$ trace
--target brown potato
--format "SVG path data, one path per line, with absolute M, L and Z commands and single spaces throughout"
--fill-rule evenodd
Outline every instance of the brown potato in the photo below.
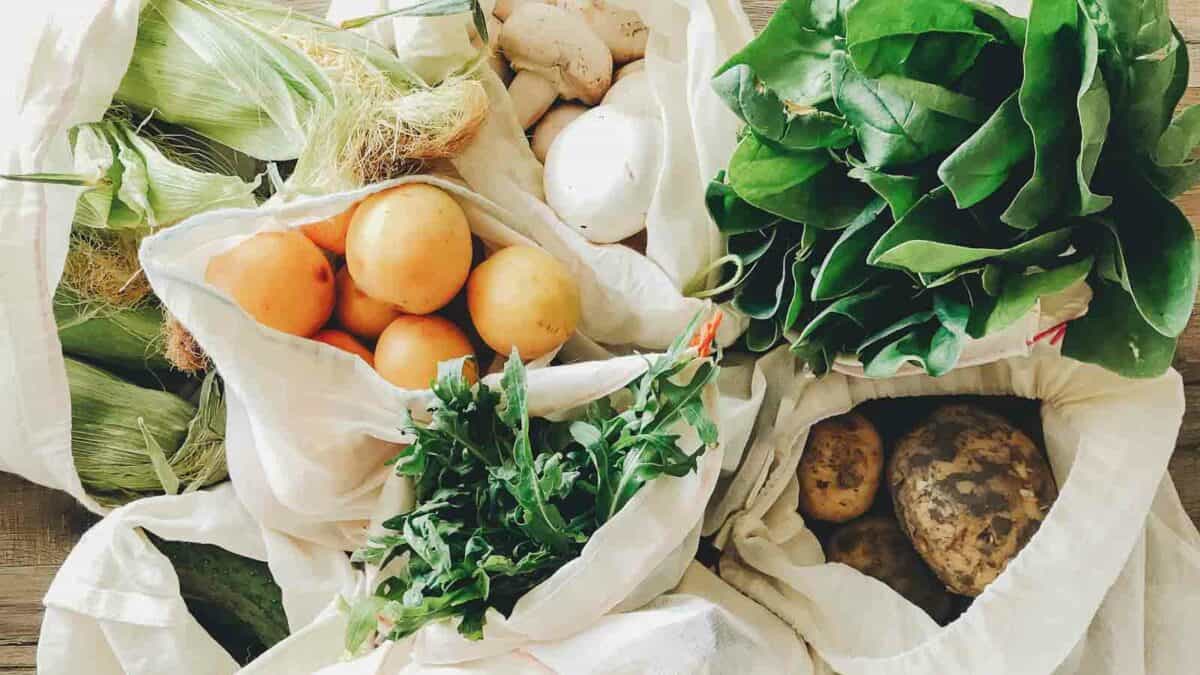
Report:
M 801 459 L 798 471 L 800 486 L 800 512 L 807 517 L 837 523 L 847 522 L 865 513 L 873 502 L 881 481 L 884 462 L 881 438 L 874 425 L 862 415 L 854 412 L 817 423 L 810 432 L 808 444 Z
M 1037 530 L 1057 495 L 1055 480 L 1043 454 L 1030 437 L 999 416 L 973 405 L 945 405 L 899 441 L 887 470 L 898 521 L 922 557 L 951 591 L 974 597 L 983 591 L 1005 568 Z
M 886 584 L 905 598 L 922 609 L 940 624 L 950 620 L 954 610 L 954 599 L 917 553 L 894 519 L 889 516 L 868 516 L 838 527 L 825 545 L 828 562 L 845 564 Z

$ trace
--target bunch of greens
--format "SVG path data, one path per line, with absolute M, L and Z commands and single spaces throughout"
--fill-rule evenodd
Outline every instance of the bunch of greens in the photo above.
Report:
M 525 368 L 515 355 L 507 362 L 499 392 L 483 384 L 473 388 L 462 378 L 462 361 L 445 365 L 433 389 L 438 399 L 427 427 L 404 421 L 415 441 L 394 460 L 399 474 L 413 478 L 417 507 L 384 523 L 394 533 L 374 539 L 355 555 L 356 560 L 382 566 L 399 557 L 400 572 L 383 580 L 373 594 L 352 606 L 346 648 L 356 654 L 376 635 L 397 640 L 436 620 L 460 616 L 459 633 L 480 640 L 488 607 L 508 614 L 521 596 L 578 556 L 591 535 L 619 512 L 645 484 L 663 475 L 680 477 L 694 471 L 704 447 L 690 455 L 679 447 L 678 423 L 694 427 L 704 445 L 717 442 L 717 430 L 703 408 L 702 391 L 717 376 L 717 367 L 707 356 L 715 329 L 702 331 L 691 350 L 685 346 L 685 336 L 649 365 L 647 372 L 619 393 L 590 404 L 579 419 L 567 423 L 529 417 Z
M 1171 200 L 1200 179 L 1200 163 L 1190 158 L 1200 139 L 1200 111 L 1193 109 L 1171 119 L 1187 85 L 1189 66 L 1185 45 L 1167 15 L 1166 0 L 1035 0 L 1029 19 L 1014 17 L 984 0 L 788 0 L 760 35 L 718 71 L 713 87 L 747 125 L 728 167 L 711 185 L 707 201 L 736 261 L 729 282 L 735 307 L 753 319 L 745 344 L 760 352 L 784 339 L 820 373 L 840 354 L 856 354 L 871 376 L 888 376 L 910 362 L 937 376 L 953 368 L 967 339 L 991 335 L 1015 323 L 1041 299 L 1086 281 L 1095 294 L 1086 317 L 1070 324 L 1064 353 L 1133 378 L 1162 374 L 1190 317 L 1197 284 L 1196 244 L 1190 224 Z

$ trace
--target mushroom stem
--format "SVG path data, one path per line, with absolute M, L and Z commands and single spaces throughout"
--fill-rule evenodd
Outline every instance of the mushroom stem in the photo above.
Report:
M 513 78 L 508 90 L 514 105 L 515 112 L 523 128 L 529 129 L 543 117 L 558 97 L 557 87 L 555 83 L 529 70 L 522 70 Z

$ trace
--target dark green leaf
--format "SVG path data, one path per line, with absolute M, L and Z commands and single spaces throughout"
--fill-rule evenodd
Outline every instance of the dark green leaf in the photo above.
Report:
M 833 51 L 837 35 L 841 30 L 838 0 L 788 0 L 776 12 L 762 32 L 718 71 L 718 76 L 733 67 L 742 64 L 749 66 L 768 88 L 790 103 L 798 105 L 813 105 L 829 98 L 829 55 Z
M 822 263 L 813 284 L 812 297 L 814 301 L 830 300 L 851 293 L 869 282 L 875 272 L 867 264 L 867 255 L 878 239 L 891 225 L 890 219 L 880 216 L 887 204 L 883 199 L 877 198 L 874 208 L 864 211 L 863 217 L 844 230 Z
M 824 150 L 800 151 L 784 151 L 764 143 L 752 133 L 742 140 L 730 161 L 727 180 L 740 197 L 758 208 L 791 221 L 824 229 L 842 229 L 854 220 L 871 200 L 871 191 L 856 181 L 849 179 L 843 169 L 834 163 L 829 153 Z
M 723 171 L 717 178 L 710 182 L 706 192 L 706 204 L 710 214 L 722 234 L 731 235 L 758 231 L 776 225 L 780 218 L 752 206 L 738 196 L 735 190 L 724 182 L 725 175 Z
M 1014 324 L 1029 312 L 1040 298 L 1061 292 L 1086 279 L 1093 266 L 1094 259 L 1089 257 L 1057 268 L 1009 276 L 1003 283 L 1001 292 L 986 314 L 973 316 L 973 323 L 978 321 L 980 326 L 972 326 L 971 334 L 980 337 L 998 332 Z
M 831 57 L 834 99 L 839 109 L 856 130 L 868 167 L 879 168 L 914 163 L 953 148 L 970 136 L 977 125 L 969 121 L 953 117 L 919 106 L 910 99 L 886 89 L 878 81 L 867 78 L 856 71 L 845 52 L 837 51 Z
M 1183 164 L 1193 159 L 1193 155 L 1200 144 L 1200 105 L 1193 105 L 1178 115 L 1160 138 L 1153 158 L 1157 164 L 1166 166 Z
M 1176 340 L 1163 335 L 1145 322 L 1128 293 L 1119 286 L 1105 282 L 1095 282 L 1093 286 L 1094 295 L 1086 315 L 1070 323 L 1063 344 L 1063 355 L 1080 361 L 1096 364 L 1124 377 L 1133 378 L 1152 378 L 1163 374 L 1171 366 L 1176 348 Z
M 848 173 L 851 177 L 866 183 L 877 194 L 886 200 L 891 209 L 893 219 L 897 220 L 904 216 L 919 200 L 933 188 L 936 182 L 923 175 L 890 174 L 863 166 L 856 166 Z
M 1121 191 L 1113 208 L 1105 216 L 1119 243 L 1120 267 L 1124 274 L 1123 283 L 1147 323 L 1167 337 L 1176 337 L 1186 328 L 1195 301 L 1198 276 L 1196 242 L 1191 225 L 1179 208 L 1141 177 L 1132 176 Z M 1155 227 L 1147 228 L 1146 223 L 1154 223 Z
M 939 167 L 938 174 L 944 184 L 952 191 L 959 209 L 966 209 L 979 203 L 994 193 L 1011 178 L 1016 170 L 1033 156 L 1033 139 L 1021 114 L 1017 95 L 1013 94 L 980 129 L 955 150 Z
M 946 84 L 954 82 L 972 65 L 985 44 L 993 40 L 993 36 L 976 25 L 975 12 L 961 0 L 923 0 L 919 2 L 898 3 L 891 0 L 858 0 L 848 10 L 846 20 L 846 38 L 847 48 L 855 66 L 865 77 L 875 78 L 890 74 L 931 82 Z
M 853 130 L 843 118 L 824 111 L 812 110 L 794 115 L 773 91 L 762 86 L 755 77 L 753 70 L 748 65 L 737 65 L 716 76 L 713 81 L 714 90 L 723 98 L 728 106 L 743 119 L 758 136 L 787 150 L 810 150 L 822 148 L 843 148 L 851 144 L 854 138 Z

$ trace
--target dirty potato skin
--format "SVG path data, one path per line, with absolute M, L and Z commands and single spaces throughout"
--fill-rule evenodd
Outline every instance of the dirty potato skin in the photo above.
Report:
M 894 518 L 882 515 L 865 517 L 838 527 L 825 545 L 828 562 L 845 564 L 886 584 L 905 598 L 922 609 L 940 624 L 946 623 L 954 611 L 954 599 L 916 552 Z
M 1027 435 L 1002 418 L 972 405 L 947 405 L 936 410 L 928 419 L 898 442 L 887 471 L 897 518 L 918 552 L 951 592 L 975 597 L 998 576 L 1036 532 L 1058 493 L 1053 475 L 1041 451 Z
M 801 459 L 798 471 L 800 486 L 800 512 L 807 517 L 828 522 L 843 523 L 862 515 L 871 507 L 881 482 L 884 464 L 881 438 L 875 426 L 865 417 L 856 412 L 818 422 L 810 432 L 808 444 Z

